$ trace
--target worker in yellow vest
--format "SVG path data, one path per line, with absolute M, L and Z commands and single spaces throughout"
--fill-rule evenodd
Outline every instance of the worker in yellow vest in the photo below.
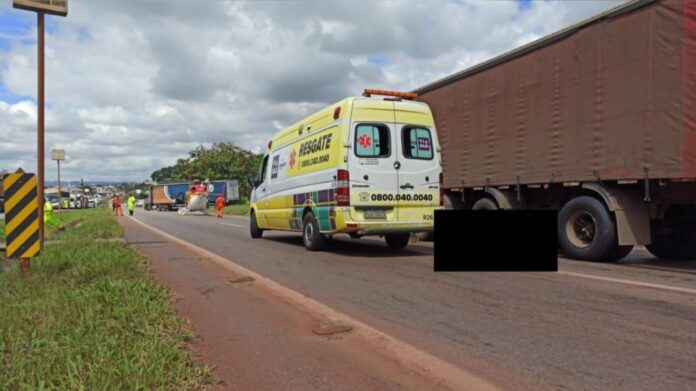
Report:
M 133 216 L 136 200 L 132 193 L 128 196 L 127 203 L 128 211 L 130 216 Z
M 44 217 L 43 215 L 44 224 L 49 224 L 60 230 L 64 230 L 64 227 L 58 218 L 54 214 L 53 207 L 50 201 L 46 198 L 44 205 Z

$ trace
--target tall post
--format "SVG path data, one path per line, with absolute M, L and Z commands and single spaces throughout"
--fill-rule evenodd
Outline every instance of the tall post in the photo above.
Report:
M 60 172 L 60 160 L 57 160 L 58 174 L 58 194 L 59 208 L 58 206 L 59 215 L 62 219 L 62 196 L 61 191 Z
M 38 37 L 37 41 L 38 59 L 38 74 L 37 115 L 38 119 L 37 134 L 37 174 L 39 225 L 40 242 L 43 243 L 44 235 L 43 208 L 45 200 L 44 197 L 44 104 L 44 12 L 37 12 L 38 22 L 37 20 L 38 27 L 37 31 Z

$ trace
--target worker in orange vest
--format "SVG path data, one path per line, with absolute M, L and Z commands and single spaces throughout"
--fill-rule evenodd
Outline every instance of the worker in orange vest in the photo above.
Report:
M 216 199 L 215 201 L 215 205 L 217 218 L 222 219 L 223 217 L 224 212 L 225 200 L 223 196 L 219 195 Z
M 121 200 L 119 195 L 118 192 L 112 200 L 112 204 L 114 207 L 116 217 L 117 216 L 123 216 L 123 213 L 121 205 Z

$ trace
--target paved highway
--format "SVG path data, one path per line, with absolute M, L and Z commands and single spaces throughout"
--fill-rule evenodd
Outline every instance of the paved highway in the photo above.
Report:
M 248 235 L 248 219 L 244 217 L 227 217 L 221 221 L 209 216 L 144 211 L 138 208 L 135 218 L 150 225 L 215 253 L 456 365 L 486 378 L 507 389 L 524 390 L 552 389 L 675 390 L 696 389 L 696 261 L 666 262 L 653 259 L 645 252 L 636 251 L 620 264 L 597 264 L 560 259 L 558 273 L 433 273 L 432 268 L 432 243 L 419 243 L 401 251 L 390 251 L 381 240 L 366 238 L 357 240 L 336 237 L 328 251 L 312 253 L 305 250 L 298 234 L 266 232 L 263 239 L 253 240 Z

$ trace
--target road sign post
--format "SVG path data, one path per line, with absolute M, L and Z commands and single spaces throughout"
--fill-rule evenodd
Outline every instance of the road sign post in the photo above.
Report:
M 22 172 L 20 168 L 16 173 L 7 175 L 3 180 L 5 203 L 5 222 L 6 254 L 8 258 L 20 258 L 20 275 L 27 276 L 30 270 L 30 258 L 37 255 L 42 247 L 42 239 L 40 235 L 38 190 L 36 175 Z

